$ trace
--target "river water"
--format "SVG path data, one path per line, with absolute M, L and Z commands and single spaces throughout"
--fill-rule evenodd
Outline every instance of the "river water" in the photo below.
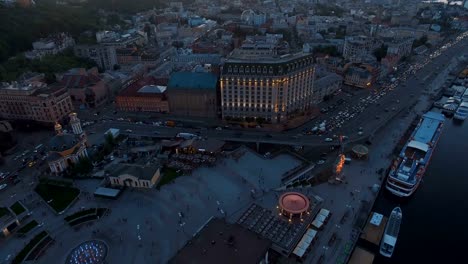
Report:
M 374 206 L 374 211 L 382 213 L 388 217 L 394 206 L 401 206 L 403 213 L 403 218 L 398 239 L 394 253 L 390 260 L 377 254 L 374 263 L 467 263 L 468 249 L 468 119 L 463 122 L 458 122 L 447 118 L 443 133 L 421 184 L 416 192 L 410 199 L 404 200 L 397 199 L 386 191 L 381 192 Z

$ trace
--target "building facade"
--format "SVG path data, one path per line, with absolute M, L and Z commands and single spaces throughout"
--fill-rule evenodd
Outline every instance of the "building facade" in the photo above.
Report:
M 387 46 L 387 54 L 394 54 L 400 56 L 400 58 L 405 56 L 409 56 L 410 55 L 412 51 L 412 47 L 414 40 L 413 38 L 409 37 L 408 38 L 394 39 L 390 41 L 384 42 Z
M 63 120 L 73 109 L 73 107 L 69 93 L 66 89 L 59 87 L 50 87 L 46 84 L 41 82 L 23 83 L 14 82 L 10 84 L 6 83 L 0 86 L 0 118 L 10 120 L 27 120 L 36 121 L 42 123 L 53 123 L 59 120 Z
M 69 115 L 70 121 L 70 125 L 72 129 L 72 133 L 66 133 L 62 130 L 62 126 L 57 122 L 55 126 L 56 135 L 49 141 L 48 146 L 49 152 L 47 158 L 48 165 L 52 173 L 58 174 L 64 172 L 70 167 L 79 162 L 81 158 L 85 158 L 88 157 L 87 148 L 87 141 L 86 136 L 82 129 L 80 120 L 78 118 L 76 113 L 72 113 Z
M 374 38 L 365 36 L 350 36 L 345 38 L 343 50 L 343 57 L 353 62 L 359 62 L 361 58 L 372 54 L 375 49 L 381 47 L 382 42 Z
M 374 65 L 366 64 L 352 63 L 348 63 L 344 68 L 343 75 L 344 73 L 344 83 L 351 86 L 362 88 L 370 88 L 377 80 L 380 76 L 380 69 Z
M 62 76 L 60 83 L 63 87 L 67 89 L 73 102 L 77 107 L 94 108 L 99 107 L 108 101 L 110 94 L 110 90 L 105 83 L 99 76 L 96 68 L 88 70 L 81 68 L 75 68 L 70 70 Z
M 283 55 L 279 57 L 264 56 L 251 56 L 231 58 L 227 60 L 223 68 L 220 83 L 220 89 L 222 116 L 224 119 L 229 118 L 244 118 L 248 117 L 263 118 L 274 123 L 284 122 L 292 115 L 301 111 L 307 111 L 312 105 L 312 98 L 314 90 L 314 78 L 315 72 L 314 61 L 312 55 L 305 53 Z
M 314 104 L 318 104 L 324 100 L 326 98 L 336 92 L 342 87 L 343 79 L 341 76 L 335 73 L 328 73 L 316 79 L 314 85 L 315 87 L 313 97 L 313 102 Z
M 140 188 L 153 188 L 157 184 L 160 179 L 160 171 L 159 167 L 153 166 L 144 166 L 136 164 L 117 164 L 109 173 L 109 182 L 114 186 L 122 186 Z
M 217 91 L 218 83 L 218 79 L 213 73 L 195 72 L 178 72 L 172 74 L 168 84 L 167 92 L 169 104 L 170 112 L 176 115 L 203 117 L 218 117 L 218 95 Z
M 111 46 L 97 45 L 78 45 L 74 47 L 74 52 L 75 56 L 85 58 L 91 59 L 91 60 L 95 61 L 99 68 L 105 70 L 113 70 L 114 66 L 118 64 L 117 58 L 116 51 L 115 47 Z
M 65 50 L 74 46 L 75 42 L 73 38 L 69 35 L 65 33 L 60 33 L 41 39 L 32 43 L 33 47 L 32 51 L 25 52 L 25 57 L 29 59 L 40 59 L 47 55 L 54 55 L 64 51 Z
M 169 112 L 169 105 L 166 94 L 166 86 L 157 85 L 156 79 L 152 77 L 145 77 L 147 78 L 133 80 L 129 81 L 115 98 L 116 107 L 121 111 L 140 112 L 158 112 L 165 113 Z

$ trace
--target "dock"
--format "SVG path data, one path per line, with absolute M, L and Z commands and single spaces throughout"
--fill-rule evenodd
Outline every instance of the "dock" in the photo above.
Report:
M 354 249 L 354 251 L 348 263 L 349 264 L 372 264 L 374 260 L 375 256 L 376 255 L 358 246 Z
M 386 223 L 387 223 L 388 219 L 387 217 L 375 212 L 372 212 L 360 237 L 360 238 L 373 244 L 377 246 L 379 246 L 382 237 L 384 233 Z

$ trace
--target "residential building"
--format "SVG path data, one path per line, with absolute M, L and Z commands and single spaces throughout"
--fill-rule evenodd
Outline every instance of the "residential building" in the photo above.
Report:
M 393 54 L 401 56 L 399 57 L 409 56 L 411 53 L 414 40 L 411 36 L 406 38 L 398 38 L 396 39 L 394 38 L 390 40 L 386 40 L 384 43 L 387 47 L 387 54 Z
M 239 224 L 230 224 L 219 218 L 212 218 L 193 238 L 190 243 L 187 243 L 169 262 L 170 264 L 191 263 L 195 264 L 210 263 L 222 263 L 226 264 L 247 263 L 257 264 L 262 263 L 268 263 L 268 250 L 272 244 L 268 239 L 261 238 L 253 232 L 243 227 Z
M 153 188 L 159 181 L 161 177 L 159 167 L 154 165 L 150 166 L 146 166 L 135 164 L 124 164 L 120 163 L 118 164 L 112 167 L 112 168 L 109 172 L 109 181 L 112 186 L 122 186 L 140 188 Z
M 74 165 L 78 163 L 80 159 L 88 157 L 87 148 L 87 142 L 86 135 L 82 129 L 80 120 L 78 118 L 76 113 L 72 113 L 69 115 L 70 121 L 69 123 L 72 129 L 72 133 L 66 133 L 62 130 L 62 126 L 57 122 L 54 127 L 56 134 L 49 142 L 48 145 L 49 152 L 47 156 L 47 162 L 52 173 L 58 174 L 63 172 Z
M 117 95 L 115 100 L 116 106 L 120 111 L 143 112 L 160 112 L 165 113 L 169 112 L 169 105 L 166 94 L 166 86 L 158 85 L 156 79 L 152 77 L 147 77 L 140 79 L 134 79 L 125 84 L 121 92 Z
M 117 48 L 122 48 L 131 45 L 135 45 L 142 46 L 148 44 L 148 38 L 146 33 L 141 31 L 134 31 L 127 33 L 122 34 L 117 32 L 102 31 L 96 33 L 96 39 L 99 44 L 106 46 L 111 46 Z
M 375 49 L 381 47 L 382 42 L 374 38 L 369 37 L 365 36 L 350 36 L 345 38 L 345 41 L 343 49 L 343 57 L 353 62 L 359 62 L 363 56 L 367 56 L 372 54 Z
M 362 63 L 349 63 L 345 65 L 343 72 L 344 76 L 344 83 L 348 85 L 357 87 L 362 88 L 370 88 L 375 82 L 379 77 L 380 71 L 376 66 L 370 64 Z
M 313 102 L 314 104 L 318 104 L 331 95 L 336 92 L 342 87 L 343 79 L 340 75 L 330 72 L 322 72 L 321 76 L 318 76 L 314 83 L 314 87 Z
M 29 59 L 40 59 L 47 55 L 54 55 L 74 46 L 75 42 L 71 36 L 66 33 L 57 33 L 59 34 L 52 35 L 46 38 L 41 39 L 32 43 L 33 47 L 32 51 L 25 52 L 25 57 Z
M 43 82 L 36 82 L 8 83 L 4 83 L 0 84 L 0 118 L 8 120 L 25 120 L 36 121 L 42 123 L 53 123 L 57 121 L 62 120 L 74 109 L 68 91 L 62 87 L 54 86 L 49 86 Z
M 95 61 L 99 68 L 105 70 L 113 70 L 114 66 L 118 64 L 115 47 L 110 46 L 98 45 L 77 45 L 74 49 L 74 54 L 78 57 L 87 58 Z
M 212 73 L 202 72 L 178 72 L 172 74 L 167 87 L 167 94 L 169 103 L 170 113 L 177 115 L 203 117 L 218 117 L 218 77 Z
M 89 70 L 82 68 L 74 68 L 65 73 L 62 77 L 60 84 L 67 89 L 73 102 L 77 107 L 84 108 L 96 108 L 108 102 L 110 91 L 103 80 L 99 76 L 96 67 Z
M 314 88 L 314 75 L 315 69 L 312 55 L 305 53 L 299 53 L 273 57 L 271 56 L 254 55 L 236 57 L 232 57 L 227 60 L 222 70 L 220 85 L 222 115 L 223 119 L 230 118 L 260 117 L 275 123 L 287 121 L 288 117 L 302 111 L 307 111 L 312 105 L 312 99 Z

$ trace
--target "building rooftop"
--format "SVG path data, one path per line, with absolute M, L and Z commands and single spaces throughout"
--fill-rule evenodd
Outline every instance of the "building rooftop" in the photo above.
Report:
M 176 72 L 171 75 L 168 85 L 168 89 L 175 89 L 179 88 L 184 89 L 209 89 L 216 90 L 218 78 L 213 73 L 196 72 Z
M 257 64 L 264 63 L 275 63 L 279 64 L 282 63 L 286 63 L 292 60 L 300 59 L 305 57 L 308 55 L 312 55 L 307 53 L 300 52 L 298 53 L 293 54 L 277 55 L 274 56 L 270 55 L 258 55 L 254 56 L 254 55 L 239 56 L 235 56 L 231 57 L 226 60 L 226 64 L 229 63 L 253 63 Z
M 65 134 L 60 135 L 56 135 L 52 138 L 50 140 L 48 145 L 50 150 L 53 151 L 61 151 L 72 148 L 73 147 L 80 142 L 79 138 L 76 136 L 77 135 L 64 133 Z
M 184 264 L 211 263 L 223 263 L 227 264 L 246 263 L 259 263 L 265 255 L 271 244 L 267 239 L 260 238 L 259 236 L 237 224 L 229 224 L 221 219 L 215 218 L 210 220 L 204 228 L 187 243 L 185 247 L 180 250 L 169 262 L 173 264 L 184 263 Z
M 144 86 L 138 90 L 138 93 L 147 94 L 162 94 L 166 90 L 166 86 L 152 85 L 146 85 Z
M 157 85 L 157 81 L 155 77 L 148 76 L 141 79 L 133 79 L 128 82 L 121 91 L 118 96 L 133 96 L 144 97 L 153 96 L 164 97 L 164 92 L 166 91 L 166 87 Z
M 109 172 L 113 177 L 117 177 L 121 175 L 126 174 L 131 175 L 140 179 L 143 179 L 150 180 L 154 175 L 159 168 L 158 166 L 146 166 L 135 164 L 124 164 L 120 163 L 114 166 L 113 166 Z

